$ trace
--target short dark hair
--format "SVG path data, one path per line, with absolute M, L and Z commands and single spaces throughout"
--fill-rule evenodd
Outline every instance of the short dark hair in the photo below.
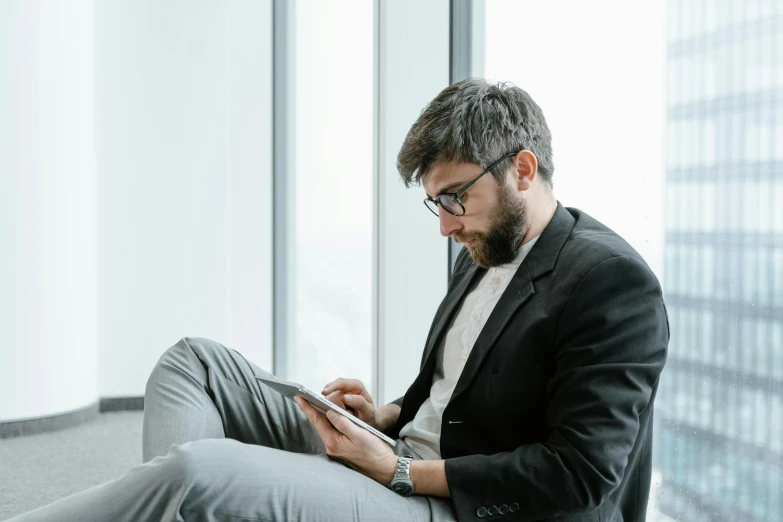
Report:
M 538 172 L 551 188 L 553 171 L 551 135 L 541 109 L 525 91 L 507 82 L 492 85 L 482 78 L 469 78 L 449 86 L 427 105 L 409 131 L 397 158 L 397 168 L 406 186 L 421 183 L 422 178 L 428 174 L 434 164 L 440 161 L 474 163 L 484 167 L 506 154 L 525 149 L 534 153 L 538 162 Z M 492 174 L 500 181 L 513 162 L 509 158 L 493 168 Z

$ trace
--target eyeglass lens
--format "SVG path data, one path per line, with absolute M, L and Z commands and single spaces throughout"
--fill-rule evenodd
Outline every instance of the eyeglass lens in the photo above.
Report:
M 425 199 L 425 203 L 432 213 L 439 216 L 439 205 L 443 207 L 448 211 L 457 216 L 460 216 L 464 214 L 463 208 L 455 198 L 447 195 L 441 195 L 436 198 L 438 203 L 437 205 L 433 200 Z

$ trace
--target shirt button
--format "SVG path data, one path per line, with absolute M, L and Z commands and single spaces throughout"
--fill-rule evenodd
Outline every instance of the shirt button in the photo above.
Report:
M 499 285 L 501 281 L 499 277 L 496 276 L 491 279 L 493 280 L 491 280 L 494 285 Z
M 463 353 L 462 357 L 461 357 L 463 362 L 465 362 L 467 360 L 468 356 L 464 354 Z
M 479 316 L 475 314 L 474 314 L 471 319 L 473 323 L 477 323 L 479 320 Z

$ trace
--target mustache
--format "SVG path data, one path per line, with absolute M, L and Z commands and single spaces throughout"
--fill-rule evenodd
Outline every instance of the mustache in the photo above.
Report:
M 453 239 L 459 243 L 466 243 L 475 240 L 480 239 L 484 236 L 475 234 L 458 234 L 453 235 Z

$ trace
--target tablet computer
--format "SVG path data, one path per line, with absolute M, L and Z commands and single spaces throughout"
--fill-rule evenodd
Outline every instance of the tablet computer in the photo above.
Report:
M 291 400 L 297 395 L 301 397 L 319 411 L 324 414 L 330 409 L 342 415 L 361 427 L 377 436 L 392 447 L 396 447 L 396 441 L 390 438 L 381 432 L 330 401 L 323 396 L 315 393 L 297 383 L 282 380 L 276 378 L 256 377 L 257 380 L 272 388 Z

